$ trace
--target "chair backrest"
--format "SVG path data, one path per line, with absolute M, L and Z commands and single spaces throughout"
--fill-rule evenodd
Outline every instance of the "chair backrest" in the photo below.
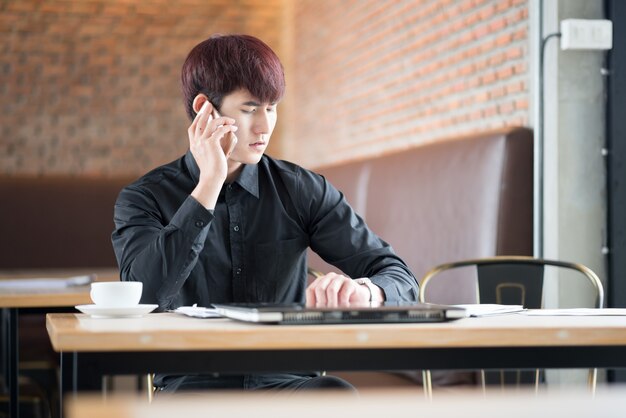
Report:
M 422 303 L 428 301 L 427 290 L 435 277 L 446 277 L 442 272 L 459 273 L 465 267 L 469 267 L 473 274 L 472 279 L 476 280 L 476 303 L 489 303 L 523 305 L 527 309 L 538 309 L 543 307 L 543 298 L 544 278 L 546 267 L 551 266 L 579 273 L 578 276 L 586 278 L 593 288 L 594 306 L 598 308 L 602 308 L 604 295 L 602 283 L 594 272 L 585 266 L 580 264 L 521 256 L 501 256 L 488 258 L 465 260 L 439 265 L 425 274 L 421 281 L 419 299 Z M 541 379 L 539 371 L 516 371 L 481 372 L 480 379 L 484 389 L 486 384 L 538 384 Z M 467 280 L 467 275 L 458 274 L 454 277 L 455 281 L 461 278 Z
M 597 275 L 589 268 L 581 264 L 521 256 L 502 256 L 480 259 L 464 260 L 440 265 L 430 270 L 422 279 L 420 288 L 419 301 L 426 302 L 426 291 L 433 278 L 445 271 L 468 266 L 475 266 L 477 282 L 476 289 L 478 303 L 518 304 L 531 309 L 538 309 L 543 307 L 543 291 L 545 266 L 552 266 L 577 272 L 591 283 L 594 293 L 594 306 L 600 309 L 603 305 L 604 293 L 602 284 Z

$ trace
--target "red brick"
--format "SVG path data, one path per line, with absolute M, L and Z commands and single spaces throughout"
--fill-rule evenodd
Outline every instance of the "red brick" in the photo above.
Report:
M 473 32 L 473 36 L 475 39 L 479 39 L 489 34 L 489 27 L 486 25 L 482 25 L 476 28 L 475 28 Z
M 512 59 L 519 58 L 523 56 L 523 51 L 521 47 L 513 47 L 515 48 L 511 48 L 506 51 L 506 55 L 507 59 Z
M 527 65 L 523 62 L 518 64 L 517 63 L 514 67 L 514 70 L 515 74 L 525 74 L 527 71 Z
M 461 107 L 461 101 L 457 99 L 458 100 L 453 100 L 448 103 L 448 108 L 449 110 L 453 110 L 457 109 Z
M 14 0 L 7 3 L 4 10 L 11 12 L 34 12 L 37 8 L 37 3 L 32 1 L 18 0 Z
M 468 16 L 466 16 L 464 20 L 464 24 L 469 27 L 473 25 L 480 21 L 480 17 L 478 13 L 473 13 Z
M 507 22 L 505 18 L 498 18 L 490 23 L 489 28 L 490 32 L 497 32 L 507 27 Z
M 497 66 L 504 62 L 506 57 L 506 55 L 505 54 L 497 53 L 495 55 L 489 58 L 489 65 L 493 66 Z
M 480 78 L 476 77 L 472 77 L 468 82 L 467 85 L 469 89 L 477 87 L 481 85 L 481 81 Z
M 170 32 L 171 30 L 171 26 L 165 25 L 150 25 L 143 31 L 143 35 L 145 36 L 152 37 L 163 37 L 167 36 Z
M 162 7 L 157 7 L 156 5 L 148 3 L 144 3 L 138 2 L 135 7 L 137 13 L 141 14 L 154 15 L 158 15 L 163 13 L 163 11 Z
M 476 47 L 475 47 L 468 49 L 465 54 L 466 57 L 468 58 L 472 58 L 477 56 L 480 55 L 480 48 Z
M 500 105 L 499 106 L 499 113 L 502 114 L 508 114 L 513 112 L 514 110 L 514 104 L 510 102 L 507 102 Z
M 471 10 L 474 6 L 473 0 L 464 0 L 460 2 L 459 8 L 459 12 L 460 14 L 464 14 Z
M 489 94 L 486 92 L 481 92 L 475 95 L 474 96 L 475 102 L 479 103 L 483 103 L 488 101 L 489 99 Z
M 50 24 L 47 28 L 46 32 L 51 35 L 66 35 L 75 34 L 77 27 L 77 25 L 72 23 L 68 24 L 68 22 L 60 22 L 56 23 Z
M 100 4 L 98 3 L 79 1 L 70 1 L 69 13 L 76 14 L 85 14 L 94 15 L 100 11 Z
M 495 6 L 491 4 L 480 10 L 480 16 L 481 20 L 486 20 L 490 18 L 494 15 L 495 11 Z
M 490 67 L 487 60 L 481 60 L 475 64 L 476 71 L 481 71 L 489 67 Z
M 528 99 L 518 99 L 520 100 L 516 100 L 514 104 L 515 105 L 515 109 L 526 110 L 529 108 L 529 104 Z
M 475 110 L 468 114 L 469 121 L 470 120 L 480 120 L 482 117 L 483 116 L 482 111 L 478 110 Z
M 527 28 L 522 28 L 518 30 L 516 30 L 513 34 L 513 40 L 517 41 L 518 40 L 526 39 L 528 35 L 528 31 Z
M 520 92 L 525 91 L 525 83 L 523 82 L 516 82 L 506 86 L 506 90 L 507 94 L 519 93 Z
M 458 74 L 463 77 L 465 77 L 474 72 L 475 68 L 473 64 L 469 64 L 459 69 Z
M 509 25 L 512 25 L 516 23 L 524 20 L 527 19 L 527 10 L 525 9 L 520 9 L 512 13 L 507 16 L 507 21 Z
M 132 13 L 132 6 L 123 4 L 115 3 L 104 3 L 101 13 L 104 16 L 124 16 Z
M 488 73 L 481 78 L 482 83 L 485 84 L 489 84 L 495 81 L 496 81 L 496 75 L 493 73 Z
M 80 36 L 98 36 L 103 35 L 110 32 L 110 26 L 106 25 L 87 24 L 82 26 L 81 26 L 77 33 Z
M 483 110 L 483 116 L 487 118 L 494 116 L 498 113 L 498 110 L 496 106 L 492 106 Z
M 501 86 L 499 86 L 491 90 L 489 94 L 491 99 L 497 99 L 502 97 L 505 96 L 505 88 Z
M 496 6 L 496 11 L 499 13 L 505 11 L 509 8 L 511 7 L 512 2 L 509 0 L 500 0 Z
M 507 45 L 511 42 L 512 38 L 512 34 L 508 33 L 506 33 L 498 36 L 495 41 L 496 46 L 500 48 L 501 47 L 503 47 Z
M 498 79 L 502 80 L 508 78 L 510 78 L 514 73 L 513 67 L 507 67 L 500 69 L 497 71 L 497 75 Z

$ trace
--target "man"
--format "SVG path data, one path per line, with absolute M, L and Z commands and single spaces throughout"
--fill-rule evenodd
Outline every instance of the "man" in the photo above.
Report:
M 264 154 L 277 120 L 277 104 L 283 95 L 285 86 L 282 64 L 272 50 L 260 40 L 246 35 L 212 36 L 191 50 L 182 68 L 182 88 L 187 112 L 192 120 L 188 130 L 189 151 L 178 160 L 153 170 L 122 191 L 115 206 L 115 229 L 112 240 L 123 280 L 144 282 L 143 303 L 159 303 L 160 309 L 173 309 L 182 305 L 236 302 L 304 302 L 313 306 L 333 306 L 372 301 L 417 300 L 417 282 L 407 267 L 393 252 L 389 245 L 372 233 L 336 189 L 321 176 L 288 162 L 276 160 Z M 180 376 L 157 376 L 154 383 L 163 390 L 214 388 L 283 388 L 350 387 L 344 380 L 312 374 L 299 374 Z M 323 258 L 350 276 L 329 272 L 307 287 L 306 251 L 309 246 Z

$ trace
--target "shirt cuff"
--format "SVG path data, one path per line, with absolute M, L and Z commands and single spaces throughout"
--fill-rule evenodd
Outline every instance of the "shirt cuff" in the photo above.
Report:
M 396 282 L 386 277 L 382 276 L 374 276 L 370 278 L 370 279 L 373 284 L 381 288 L 383 292 L 385 297 L 384 301 L 396 302 L 402 300 L 398 291 Z
M 179 229 L 185 231 L 192 232 L 194 231 L 199 232 L 208 226 L 214 218 L 214 214 L 212 210 L 207 209 L 191 196 L 189 196 L 183 203 L 173 217 L 170 223 Z

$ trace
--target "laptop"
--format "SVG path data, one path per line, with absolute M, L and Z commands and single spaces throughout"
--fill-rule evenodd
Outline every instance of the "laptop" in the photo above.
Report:
M 310 308 L 300 304 L 212 304 L 219 314 L 225 317 L 246 322 L 294 325 L 303 324 L 347 324 L 370 323 L 427 323 L 440 322 L 468 317 L 467 312 L 464 308 L 442 305 L 409 302 L 387 303 L 374 305 L 368 304 L 356 307 Z

